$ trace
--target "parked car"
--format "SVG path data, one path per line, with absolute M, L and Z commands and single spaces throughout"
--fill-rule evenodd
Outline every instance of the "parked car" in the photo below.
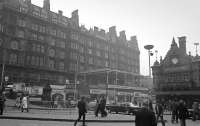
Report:
M 111 112 L 119 113 L 132 114 L 133 115 L 140 109 L 142 109 L 138 106 L 133 104 L 134 103 L 128 102 L 124 102 L 126 103 L 121 103 L 117 104 L 107 105 L 106 107 L 108 111 L 108 112 L 113 113 Z
M 196 104 L 198 108 L 198 109 L 194 115 L 194 111 L 193 108 L 188 109 L 188 118 L 192 119 L 193 120 L 197 120 L 195 119 L 200 120 L 200 105 L 197 101 Z
M 88 106 L 88 110 L 90 110 L 94 111 L 96 107 L 96 102 L 98 101 L 94 100 L 92 101 L 90 101 L 87 106 Z

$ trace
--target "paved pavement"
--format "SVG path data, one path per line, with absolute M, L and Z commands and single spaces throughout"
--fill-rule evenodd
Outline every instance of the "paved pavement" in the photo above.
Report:
M 73 125 L 73 121 L 77 118 L 77 114 L 76 110 L 70 111 L 50 111 L 48 112 L 44 110 L 36 110 L 34 109 L 27 113 L 28 112 L 23 112 L 23 113 L 16 109 L 8 108 L 7 109 L 3 116 L 0 116 L 0 126 L 56 126 L 69 126 Z M 95 117 L 93 113 L 94 112 L 88 112 L 86 118 L 88 126 L 114 126 L 134 126 L 134 122 L 135 116 L 131 115 L 113 114 L 108 114 L 108 116 L 104 118 L 100 117 Z M 166 121 L 166 126 L 178 126 L 181 124 L 172 124 L 170 120 L 170 115 L 165 115 L 164 118 Z M 200 120 L 198 120 L 194 122 L 191 120 L 187 120 L 187 126 L 200 126 Z
M 0 120 L 0 126 L 73 126 L 73 122 L 58 122 L 56 121 L 57 122 L 53 121 L 38 121 L 28 120 L 30 121 L 26 120 Z M 134 123 L 97 123 L 87 122 L 86 125 L 89 126 L 134 126 Z M 81 126 L 82 122 L 79 122 L 77 125 L 77 126 Z
M 51 121 L 46 121 L 30 120 L 21 120 L 5 119 L 0 119 L 0 126 L 73 126 L 73 122 Z M 109 122 L 111 123 L 106 122 L 102 123 L 96 122 L 86 122 L 87 126 L 135 126 L 135 124 L 130 122 L 125 123 L 123 122 Z M 186 125 L 187 126 L 200 126 L 200 121 L 193 122 L 189 120 L 187 120 Z M 168 122 L 167 122 L 165 126 L 180 126 L 180 124 L 172 124 Z M 81 126 L 82 122 L 79 122 L 77 126 Z M 160 122 L 158 125 L 159 126 L 161 126 Z
M 30 109 L 29 113 L 25 112 L 21 112 L 17 109 L 14 107 L 7 107 L 5 112 L 3 116 L 0 116 L 0 126 L 56 126 L 69 126 L 73 125 L 74 120 L 77 119 L 77 111 L 76 109 L 58 110 L 54 110 L 34 109 Z M 95 117 L 93 112 L 88 112 L 86 117 L 87 123 L 88 126 L 115 126 L 134 126 L 134 124 L 135 116 L 131 115 L 115 114 L 108 114 L 108 116 L 103 118 L 101 117 Z M 164 118 L 166 121 L 166 126 L 178 126 L 181 124 L 172 124 L 170 120 L 170 115 L 165 115 Z M 200 126 L 200 120 L 194 122 L 191 120 L 187 120 L 186 124 L 188 125 L 186 126 Z
M 20 111 L 15 109 L 13 110 L 9 109 L 9 110 L 7 109 L 3 116 L 0 116 L 0 118 L 15 119 L 15 118 L 19 119 L 36 120 L 46 120 L 63 121 L 73 121 L 78 118 L 77 112 L 78 114 L 77 110 L 61 111 L 57 111 L 51 110 L 53 111 L 47 110 L 48 111 L 42 110 L 33 110 L 31 109 L 28 113 L 26 112 L 20 112 Z M 108 114 L 108 116 L 106 117 L 100 117 L 100 114 L 99 117 L 95 117 L 92 111 L 87 113 L 86 118 L 89 122 L 112 122 L 110 121 L 119 122 L 133 122 L 133 121 L 135 118 L 135 116 L 131 115 L 113 114 Z

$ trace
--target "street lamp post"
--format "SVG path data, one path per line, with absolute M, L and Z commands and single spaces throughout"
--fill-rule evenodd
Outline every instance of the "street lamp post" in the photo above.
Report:
M 108 81 L 109 77 L 108 79 L 109 73 L 109 71 L 106 71 L 106 76 L 107 74 L 106 79 L 106 102 L 108 99 L 108 89 L 109 79 Z
M 3 86 L 4 74 L 5 68 L 5 64 L 3 62 L 2 67 L 1 80 L 1 88 Z
M 78 65 L 79 60 L 78 62 L 78 58 L 77 56 L 76 66 L 75 73 L 74 82 L 75 80 L 74 85 L 74 99 L 76 102 L 77 98 L 76 96 L 77 92 L 77 84 L 80 82 L 77 80 L 79 65 L 78 67 L 79 63 Z
M 5 70 L 5 61 L 6 55 L 6 51 L 7 50 L 3 49 L 3 58 L 2 67 L 1 80 L 1 85 L 0 85 L 2 88 L 2 90 L 4 85 L 3 84 L 4 77 L 5 75 L 4 76 Z
M 144 47 L 147 51 L 148 49 L 149 62 L 149 77 L 151 77 L 151 73 L 150 62 L 150 55 L 151 57 L 153 53 L 149 50 L 153 49 L 154 46 L 152 45 L 145 45 Z

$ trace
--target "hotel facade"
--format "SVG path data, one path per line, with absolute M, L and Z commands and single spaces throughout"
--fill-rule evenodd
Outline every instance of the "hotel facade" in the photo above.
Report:
M 86 73 L 90 71 L 96 71 L 104 69 L 108 69 L 121 72 L 122 73 L 128 73 L 130 77 L 129 82 L 125 77 L 123 81 L 113 82 L 113 85 L 118 83 L 118 86 L 126 86 L 135 87 L 139 85 L 140 67 L 140 53 L 136 36 L 132 36 L 128 41 L 126 37 L 125 31 L 121 31 L 117 37 L 116 26 L 109 27 L 108 32 L 97 27 L 89 29 L 85 28 L 84 26 L 79 24 L 79 19 L 78 10 L 73 11 L 70 17 L 65 17 L 60 9 L 57 13 L 50 11 L 50 0 L 44 0 L 42 8 L 31 3 L 31 0 L 0 0 L 0 60 L 1 82 L 5 82 L 5 77 L 8 77 L 7 84 L 19 83 L 23 83 L 34 86 L 35 85 L 39 86 L 52 85 L 64 85 L 68 84 L 68 88 L 74 89 L 75 84 L 80 84 L 84 81 L 79 79 L 79 73 Z M 86 78 L 84 83 L 88 83 Z M 104 81 L 100 82 L 104 84 Z

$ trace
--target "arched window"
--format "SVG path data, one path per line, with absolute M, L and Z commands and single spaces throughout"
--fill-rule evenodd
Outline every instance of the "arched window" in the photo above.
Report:
M 49 68 L 54 69 L 55 68 L 55 64 L 54 60 L 49 60 Z
M 18 48 L 19 50 L 19 43 L 16 41 L 11 41 L 11 46 L 10 44 L 11 49 L 17 50 Z

